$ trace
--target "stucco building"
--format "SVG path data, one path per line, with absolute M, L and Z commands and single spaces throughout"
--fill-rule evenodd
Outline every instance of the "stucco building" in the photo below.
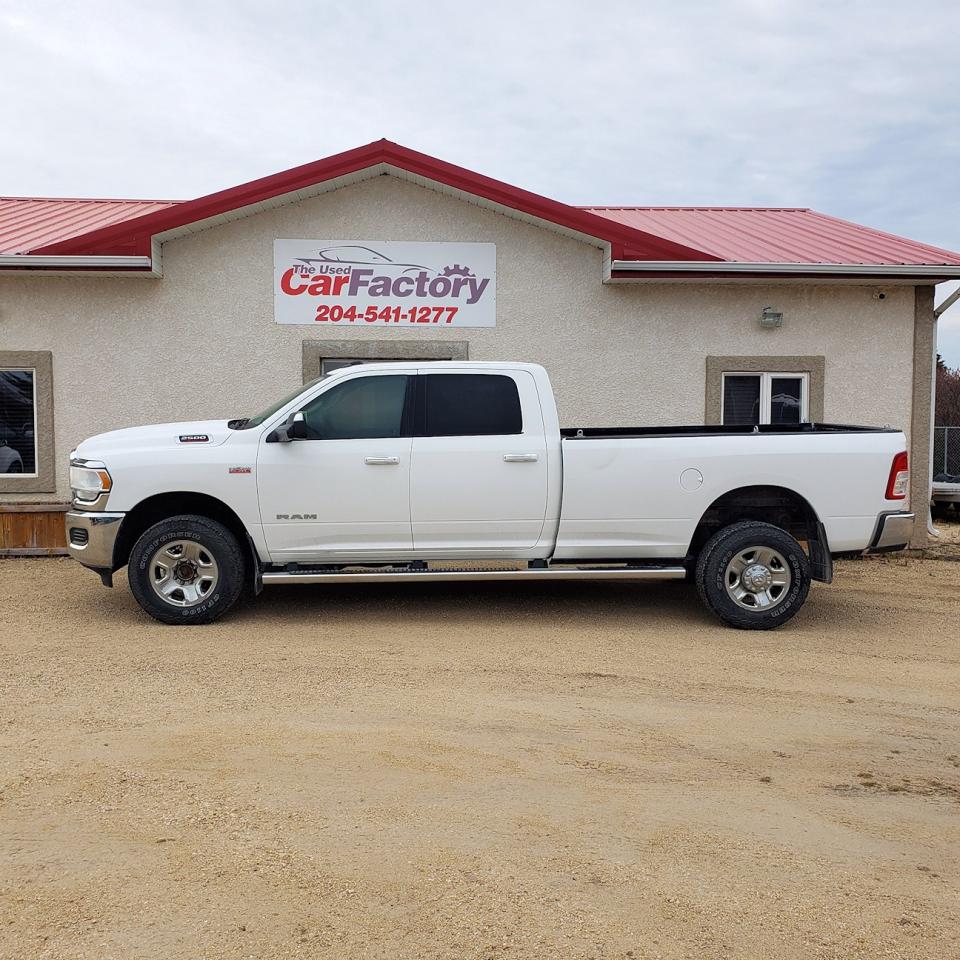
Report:
M 55 549 L 62 544 L 59 511 L 69 498 L 68 459 L 71 448 L 88 435 L 132 424 L 247 415 L 339 363 L 368 359 L 496 359 L 540 362 L 550 371 L 564 424 L 600 425 L 805 420 L 896 425 L 908 434 L 915 506 L 928 497 L 932 378 L 935 349 L 934 284 L 960 275 L 960 255 L 802 209 L 579 207 L 558 203 L 385 141 L 195 200 L 185 202 L 0 199 L 0 552 Z M 915 543 L 926 538 L 926 521 L 918 520 Z

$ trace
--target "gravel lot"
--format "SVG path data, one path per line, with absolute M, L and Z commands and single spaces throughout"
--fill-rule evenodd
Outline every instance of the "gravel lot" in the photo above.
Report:
M 960 680 L 958 642 L 960 563 L 900 558 L 841 564 L 834 586 L 816 585 L 802 614 L 771 635 L 734 632 L 710 620 L 686 584 L 439 585 L 273 588 L 222 623 L 206 628 L 161 627 L 138 611 L 121 576 L 113 592 L 69 560 L 0 561 L 0 956 L 7 958 L 601 958 L 955 958 L 960 955 Z

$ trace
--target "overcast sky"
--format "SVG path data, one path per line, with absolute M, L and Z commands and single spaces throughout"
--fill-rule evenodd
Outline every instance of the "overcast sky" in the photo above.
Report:
M 960 3 L 934 0 L 847 2 L 804 0 L 613 0 L 473 3 L 305 0 L 166 1 L 159 3 L 0 1 L 0 195 L 190 198 L 384 137 L 562 201 L 604 204 L 744 204 L 805 206 L 960 251 Z M 960 367 L 960 305 L 941 319 L 940 348 L 951 365 Z

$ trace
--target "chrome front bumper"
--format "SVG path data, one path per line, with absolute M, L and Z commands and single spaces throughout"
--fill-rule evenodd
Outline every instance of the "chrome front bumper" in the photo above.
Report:
M 874 534 L 867 552 L 872 553 L 890 552 L 905 549 L 909 543 L 913 530 L 915 517 L 914 513 L 900 512 L 892 512 L 879 515 Z
M 114 547 L 125 513 L 70 511 L 65 514 L 66 543 L 69 554 L 83 565 L 95 570 L 113 572 Z

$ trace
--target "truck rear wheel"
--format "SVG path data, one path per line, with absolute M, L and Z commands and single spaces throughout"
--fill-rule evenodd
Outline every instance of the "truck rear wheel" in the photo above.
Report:
M 940 519 L 945 520 L 952 519 L 957 516 L 955 512 L 956 504 L 949 502 L 938 502 L 934 501 L 931 510 L 933 519 Z
M 218 619 L 233 607 L 240 595 L 244 580 L 244 556 L 236 537 L 222 524 L 202 516 L 182 515 L 163 520 L 147 529 L 132 548 L 128 564 L 128 577 L 132 593 L 141 607 L 158 621 L 168 624 L 208 624 Z
M 806 599 L 811 581 L 808 559 L 799 543 L 785 531 L 770 524 L 752 521 L 742 521 L 723 528 L 708 541 L 701 552 L 696 565 L 696 580 L 699 594 L 706 607 L 727 624 L 740 629 L 771 629 L 785 623 L 795 615 Z

